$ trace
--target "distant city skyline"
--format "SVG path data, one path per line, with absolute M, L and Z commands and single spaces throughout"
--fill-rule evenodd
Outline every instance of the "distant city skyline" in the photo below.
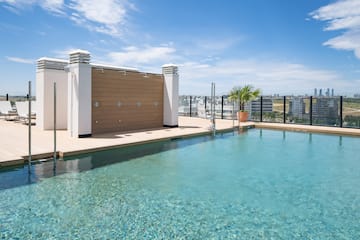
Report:
M 352 0 L 325 0 L 303 1 L 261 0 L 243 1 L 197 0 L 170 1 L 110 0 L 106 1 L 84 0 L 62 0 L 54 1 L 30 0 L 0 0 L 0 31 L 2 38 L 0 49 L 0 62 L 2 73 L 0 80 L 0 94 L 23 95 L 27 92 L 27 81 L 31 80 L 35 87 L 36 60 L 44 56 L 65 59 L 69 51 L 75 49 L 88 50 L 92 56 L 92 62 L 137 68 L 141 71 L 161 72 L 161 66 L 169 62 L 179 65 L 180 95 L 209 95 L 211 82 L 216 82 L 216 95 L 225 95 L 235 86 L 249 84 L 261 89 L 263 95 L 313 95 L 314 88 L 320 89 L 334 89 L 336 95 L 352 96 L 360 92 L 360 21 L 354 21 L 360 18 L 360 1 Z
M 315 96 L 330 97 L 335 97 L 339 96 L 360 98 L 360 93 L 348 94 L 347 95 L 341 94 L 336 94 L 336 93 L 335 89 L 330 89 L 329 95 L 326 91 L 319 91 L 316 95 L 315 93 L 315 89 L 318 90 L 326 90 L 326 88 L 320 89 L 315 88 L 313 92 L 300 94 L 281 94 L 275 93 L 265 94 L 261 94 L 261 96 L 270 96 L 275 97 L 290 96 L 299 97 L 310 96 L 317 97 Z M 9 98 L 16 97 L 26 97 L 28 92 L 24 92 L 24 93 L 17 94 L 13 94 L 9 93 L 0 94 L 0 97 L 6 98 L 8 96 Z M 201 94 L 189 94 L 183 93 L 185 94 L 181 94 L 178 96 L 188 96 L 201 97 L 210 96 L 210 94 L 209 93 Z M 228 96 L 229 94 L 230 93 L 225 93 L 223 94 L 219 93 L 215 95 L 218 97 L 223 96 Z M 33 97 L 37 97 L 35 96 L 33 95 Z M 32 91 L 34 90 L 33 88 Z

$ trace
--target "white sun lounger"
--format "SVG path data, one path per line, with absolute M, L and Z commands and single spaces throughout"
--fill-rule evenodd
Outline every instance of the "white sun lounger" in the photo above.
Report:
M 27 124 L 28 123 L 29 111 L 28 106 L 29 108 L 28 101 L 23 101 L 21 102 L 15 102 L 16 107 L 17 111 L 18 119 L 19 120 Z M 31 113 L 31 119 L 35 119 L 36 118 L 35 101 L 31 101 L 32 112 Z
M 5 117 L 5 120 L 14 120 L 16 116 L 17 116 L 16 111 L 13 110 L 11 105 L 10 101 L 0 101 L 0 115 Z

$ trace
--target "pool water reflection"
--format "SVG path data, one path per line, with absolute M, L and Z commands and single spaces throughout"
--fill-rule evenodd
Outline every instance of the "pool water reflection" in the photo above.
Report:
M 207 239 L 211 238 L 242 239 L 360 239 L 360 229 L 358 222 L 360 215 L 360 157 L 357 153 L 360 138 L 253 129 L 241 134 L 226 133 L 214 137 L 202 137 L 165 142 L 82 155 L 60 161 L 55 175 L 52 171 L 52 162 L 34 165 L 32 177 L 28 178 L 26 167 L 0 172 L 1 191 L 0 196 L 0 238 L 73 239 L 123 238 L 130 239 L 147 238 L 156 239 Z

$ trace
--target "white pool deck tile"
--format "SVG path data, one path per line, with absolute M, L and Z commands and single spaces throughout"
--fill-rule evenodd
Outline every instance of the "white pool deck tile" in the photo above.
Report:
M 350 128 L 331 127 L 321 126 L 315 126 L 291 124 L 275 123 L 267 123 L 261 122 L 263 123 L 254 123 L 255 127 L 255 128 L 274 129 L 276 130 L 293 131 L 310 132 L 317 133 L 332 134 L 349 136 L 360 137 L 360 129 Z
M 167 128 L 147 130 L 143 130 L 135 132 L 121 133 L 113 133 L 101 134 L 86 138 L 71 138 L 66 130 L 57 130 L 57 151 L 62 156 L 67 156 L 84 152 L 88 152 L 103 149 L 140 143 L 155 141 L 170 139 L 176 137 L 190 136 L 209 133 L 210 121 L 205 119 L 184 117 L 179 117 L 179 128 Z M 28 144 L 28 126 L 17 122 L 7 121 L 0 119 L 0 167 L 9 165 L 20 164 L 27 158 L 29 149 Z M 41 130 L 35 126 L 31 127 L 32 136 L 31 140 L 32 144 L 31 152 L 34 159 L 48 157 L 52 156 L 54 151 L 54 134 L 52 130 L 46 131 Z M 233 125 L 233 120 L 216 120 L 216 126 L 217 130 L 221 130 L 232 129 Z
M 182 137 L 205 134 L 209 134 L 210 120 L 186 117 L 179 117 L 179 128 L 167 128 L 147 130 L 143 130 L 135 132 L 121 133 L 111 133 L 95 135 L 88 138 L 71 138 L 65 129 L 57 131 L 57 152 L 62 156 L 67 156 L 87 152 L 116 147 L 169 139 L 173 138 Z M 17 122 L 7 121 L 0 119 L 0 167 L 11 165 L 22 164 L 27 159 L 28 153 L 28 126 Z M 240 125 L 241 129 L 250 127 L 297 131 L 325 133 L 360 136 L 360 129 L 354 129 L 330 127 L 269 123 L 259 123 L 247 122 Z M 35 126 L 31 127 L 32 135 L 32 146 L 31 151 L 34 159 L 37 159 L 52 156 L 54 149 L 53 140 L 54 138 L 53 131 L 45 131 L 41 130 Z M 218 131 L 232 130 L 233 126 L 238 127 L 237 121 L 216 119 L 216 127 Z

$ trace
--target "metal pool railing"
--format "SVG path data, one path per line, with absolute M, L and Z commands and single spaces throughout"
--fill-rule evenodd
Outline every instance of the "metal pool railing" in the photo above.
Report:
M 355 98 L 340 96 L 260 96 L 259 98 L 248 103 L 245 108 L 249 113 L 249 121 L 262 122 L 309 125 L 342 127 L 347 128 L 360 128 L 360 98 Z M 179 116 L 185 116 L 205 118 L 210 119 L 211 115 L 211 96 L 179 96 Z M 236 119 L 236 113 L 239 108 L 237 103 L 229 100 L 227 95 L 215 96 L 215 117 L 218 119 Z
M 28 93 L 27 97 L 28 101 L 28 171 L 29 175 L 31 174 L 32 158 L 32 130 L 31 132 L 32 124 L 32 116 L 31 101 L 32 97 L 31 93 L 31 81 L 29 81 L 28 84 Z M 56 82 L 54 82 L 53 89 L 54 90 L 53 95 L 54 96 L 53 103 L 53 110 L 54 108 L 53 115 L 53 122 L 54 142 L 53 165 L 53 170 L 55 175 L 56 173 L 57 160 L 56 135 L 56 115 L 56 86 Z

